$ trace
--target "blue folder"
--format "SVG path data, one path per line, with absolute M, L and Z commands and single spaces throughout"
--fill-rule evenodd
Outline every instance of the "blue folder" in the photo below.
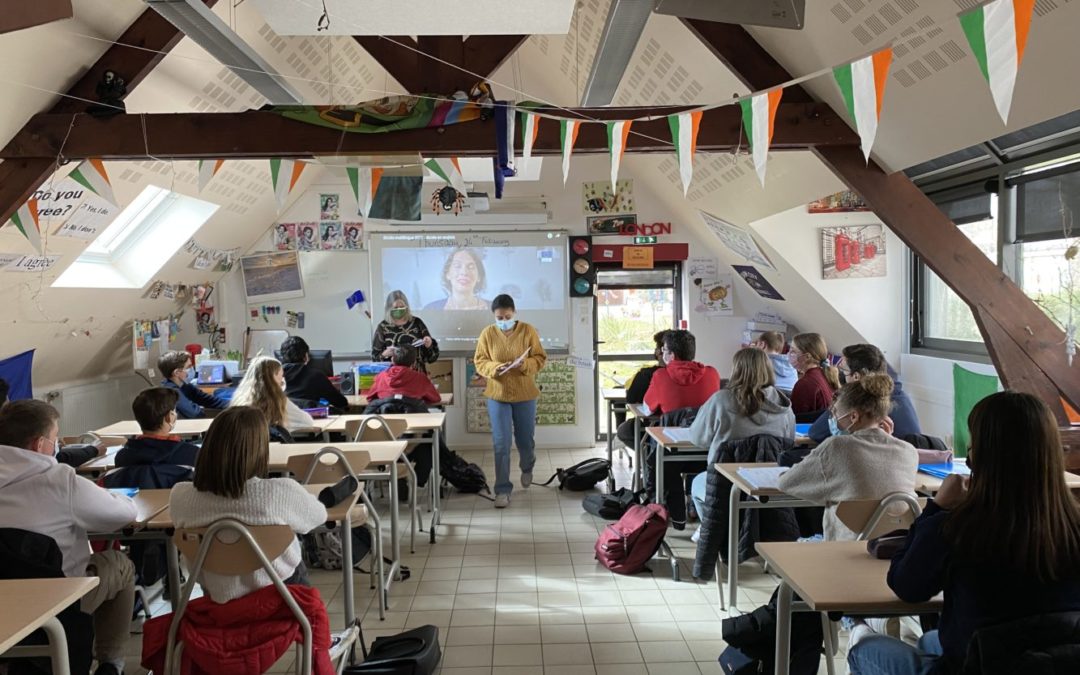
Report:
M 115 494 L 119 494 L 130 498 L 134 498 L 139 492 L 139 488 L 108 488 L 108 491 Z
M 970 470 L 965 463 L 942 463 L 940 464 L 922 464 L 918 465 L 918 471 L 931 476 L 943 479 L 951 474 L 956 474 L 966 476 L 970 475 Z
M 808 436 L 810 429 L 812 425 L 809 423 L 797 423 L 795 427 L 796 436 L 803 437 Z

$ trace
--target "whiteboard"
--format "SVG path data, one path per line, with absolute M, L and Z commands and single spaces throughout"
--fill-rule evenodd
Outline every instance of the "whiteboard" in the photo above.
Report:
M 369 354 L 374 324 L 363 310 L 372 311 L 369 303 L 348 310 L 345 299 L 357 290 L 362 290 L 370 302 L 368 253 L 364 251 L 300 251 L 299 258 L 305 297 L 247 304 L 246 325 L 253 330 L 286 330 L 289 334 L 303 337 L 312 349 L 331 349 L 336 359 L 345 354 Z M 288 327 L 289 311 L 304 313 L 304 329 Z M 263 306 L 280 308 L 280 313 L 263 315 Z

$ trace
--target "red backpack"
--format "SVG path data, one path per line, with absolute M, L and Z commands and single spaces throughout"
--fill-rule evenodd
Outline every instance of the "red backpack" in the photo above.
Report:
M 662 543 L 669 524 L 668 511 L 664 506 L 656 504 L 631 505 L 617 522 L 607 525 L 599 537 L 595 545 L 595 558 L 607 569 L 620 574 L 634 574 L 645 568 L 646 563 L 656 554 Z

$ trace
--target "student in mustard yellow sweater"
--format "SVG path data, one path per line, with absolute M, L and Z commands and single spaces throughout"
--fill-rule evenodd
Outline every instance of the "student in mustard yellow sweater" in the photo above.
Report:
M 493 438 L 496 471 L 495 494 L 495 508 L 506 508 L 509 504 L 513 485 L 510 480 L 510 457 L 511 433 L 518 446 L 522 488 L 528 488 L 532 480 L 532 469 L 535 462 L 534 441 L 537 399 L 540 393 L 534 378 L 545 365 L 547 358 L 535 327 L 517 320 L 514 301 L 510 295 L 500 294 L 492 302 L 491 307 L 496 323 L 485 328 L 480 335 L 474 356 L 476 372 L 486 379 L 485 393 Z

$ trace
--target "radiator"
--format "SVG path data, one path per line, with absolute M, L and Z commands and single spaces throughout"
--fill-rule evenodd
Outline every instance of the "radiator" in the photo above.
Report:
M 59 410 L 61 416 L 60 427 L 62 436 L 75 436 L 123 420 L 133 419 L 131 403 L 137 393 L 148 386 L 139 376 L 128 375 L 97 382 L 68 385 L 51 391 L 60 394 L 50 402 Z

